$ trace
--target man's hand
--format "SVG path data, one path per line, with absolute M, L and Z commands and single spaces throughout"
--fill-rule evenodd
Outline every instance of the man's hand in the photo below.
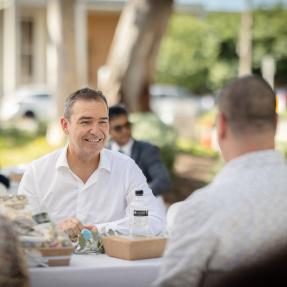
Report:
M 63 231 L 67 232 L 69 235 L 70 238 L 73 235 L 77 235 L 85 228 L 81 221 L 75 218 L 71 217 L 65 220 L 60 223 L 59 224 L 59 225 Z
M 91 231 L 98 232 L 98 230 L 96 226 L 90 225 L 84 225 L 84 229 L 85 228 Z

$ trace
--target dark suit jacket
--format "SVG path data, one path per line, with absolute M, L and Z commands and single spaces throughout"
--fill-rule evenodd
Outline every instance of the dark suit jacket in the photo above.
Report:
M 153 192 L 155 196 L 165 193 L 171 190 L 172 186 L 171 179 L 168 171 L 161 159 L 160 155 L 160 151 L 158 147 L 147 142 L 134 140 L 134 144 L 133 144 L 131 153 L 131 157 L 141 169 L 147 180 L 149 186 Z M 111 149 L 111 143 L 109 140 L 105 148 Z

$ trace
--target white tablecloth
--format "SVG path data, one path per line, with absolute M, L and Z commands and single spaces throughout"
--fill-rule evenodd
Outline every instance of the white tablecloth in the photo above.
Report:
M 65 286 L 69 287 L 73 286 L 82 287 L 96 286 L 97 287 L 110 287 L 114 286 L 119 287 L 149 287 L 156 278 L 163 258 L 157 258 L 129 261 L 111 257 L 104 254 L 100 255 L 91 254 L 89 255 L 77 255 L 73 254 L 69 266 L 43 267 L 29 268 L 30 278 L 32 287 L 65 287 Z

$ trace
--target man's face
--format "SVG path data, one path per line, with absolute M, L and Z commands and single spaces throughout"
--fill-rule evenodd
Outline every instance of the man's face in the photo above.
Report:
M 92 158 L 99 155 L 100 152 L 104 147 L 108 138 L 109 131 L 108 110 L 106 104 L 102 101 L 93 101 L 95 100 L 87 101 L 80 100 L 74 103 L 72 108 L 70 122 L 64 118 L 61 119 L 62 127 L 65 133 L 65 134 L 69 135 L 69 151 L 75 155 L 87 159 Z
M 127 116 L 123 114 L 120 115 L 110 120 L 110 135 L 113 141 L 114 140 L 119 146 L 123 146 L 124 145 L 130 140 L 131 136 L 131 125 L 127 118 Z

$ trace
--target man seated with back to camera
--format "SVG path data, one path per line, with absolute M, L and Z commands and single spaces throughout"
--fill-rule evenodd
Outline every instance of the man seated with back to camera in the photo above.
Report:
M 171 191 L 172 187 L 171 179 L 169 173 L 160 156 L 160 149 L 156 146 L 148 142 L 135 140 L 132 136 L 132 127 L 128 117 L 128 113 L 126 109 L 123 105 L 116 105 L 109 108 L 110 135 L 110 139 L 107 143 L 106 148 L 121 152 L 132 158 L 140 168 L 147 179 L 148 184 L 156 198 L 163 212 L 167 211 L 166 210 L 162 194 Z
M 285 159 L 280 152 L 275 150 L 275 135 L 277 122 L 275 93 L 265 80 L 253 75 L 232 79 L 221 91 L 218 103 L 218 110 L 216 126 L 219 146 L 226 164 L 209 185 L 191 194 L 182 205 L 175 217 L 174 226 L 164 254 L 163 264 L 158 277 L 153 286 L 220 286 L 219 282 L 231 272 L 242 269 L 263 261 L 286 248 L 287 220 L 287 168 Z
M 29 165 L 21 181 L 18 192 L 27 196 L 31 207 L 35 214 L 42 211 L 42 205 L 47 208 L 52 220 L 71 236 L 80 233 L 84 228 L 95 231 L 99 231 L 113 229 L 127 234 L 129 230 L 129 213 L 130 205 L 135 196 L 135 190 L 143 190 L 145 199 L 149 208 L 149 232 L 156 235 L 158 226 L 163 224 L 165 220 L 161 213 L 156 200 L 147 184 L 146 179 L 134 161 L 120 153 L 104 149 L 109 135 L 109 124 L 108 107 L 106 99 L 102 93 L 88 88 L 84 88 L 76 91 L 67 98 L 64 107 L 64 115 L 61 119 L 61 125 L 64 133 L 69 136 L 69 141 L 66 146 L 57 150 L 34 161 Z

